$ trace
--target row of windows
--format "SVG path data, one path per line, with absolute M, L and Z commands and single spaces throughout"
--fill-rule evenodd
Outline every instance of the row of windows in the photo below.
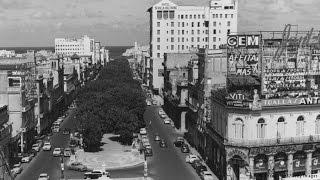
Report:
M 203 13 L 202 15 L 198 14 L 192 14 L 194 15 L 189 14 L 191 15 L 178 15 L 178 19 L 189 19 L 187 18 L 192 19 L 202 19 L 200 18 L 205 19 L 205 15 Z
M 171 18 L 169 19 L 174 19 L 174 11 L 157 11 L 157 19 L 166 19 Z
M 59 44 L 61 45 L 58 44 L 54 46 L 59 47 L 77 47 L 82 46 L 83 48 L 83 45 L 75 45 L 67 44 L 63 45 Z
M 179 49 L 180 51 L 180 46 L 182 51 L 183 50 L 191 48 L 191 49 L 195 48 L 199 48 L 201 47 L 201 45 L 192 45 L 189 47 L 190 46 L 180 45 L 176 45 L 178 51 Z M 167 51 L 168 49 L 169 51 L 169 47 L 170 47 L 170 50 L 175 50 L 175 45 L 173 45 L 169 46 L 166 46 Z M 157 50 L 160 50 L 160 45 L 157 45 Z M 208 45 L 202 45 L 202 48 L 203 47 L 208 47 Z
M 207 21 L 205 22 L 204 23 L 203 21 L 202 26 L 201 26 L 201 22 L 191 22 L 191 27 L 203 27 L 207 27 L 206 22 L 210 23 Z M 187 23 L 183 22 L 177 22 L 177 25 L 178 27 L 182 26 L 180 27 L 185 27 L 186 25 L 186 27 L 190 24 L 186 22 Z M 217 26 L 217 22 L 215 21 L 213 21 L 212 24 L 213 26 Z M 227 26 L 231 26 L 231 22 L 229 21 L 227 21 Z M 157 22 L 157 27 L 160 27 L 161 25 L 161 23 L 159 22 Z M 174 27 L 174 22 L 171 22 L 171 27 Z M 221 22 L 219 22 L 218 25 L 221 26 Z M 169 26 L 169 23 L 166 23 L 167 27 Z
M 187 30 L 177 30 L 178 35 L 180 35 L 181 32 L 181 35 L 185 35 L 186 33 L 186 35 L 190 32 Z M 201 34 L 201 30 L 196 30 L 198 31 L 192 30 L 191 31 L 191 35 L 194 35 L 196 31 L 199 36 Z M 169 33 L 170 32 L 171 35 L 174 35 L 174 30 L 170 30 L 172 31 L 167 31 L 166 32 L 168 35 Z M 204 30 L 203 29 L 202 34 L 208 34 L 209 32 L 209 30 Z M 217 34 L 217 30 L 215 29 L 213 29 L 212 32 L 213 34 Z M 157 30 L 157 35 L 160 35 L 161 34 L 161 30 Z M 230 34 L 230 29 L 227 29 L 227 34 Z M 221 33 L 221 30 L 218 30 L 218 33 Z
M 80 51 L 84 49 L 61 49 L 57 48 L 56 51 Z
M 244 131 L 243 133 L 244 124 L 242 119 L 241 118 L 237 118 L 235 121 L 234 126 L 234 137 L 238 139 L 242 139 Z M 266 127 L 267 125 L 264 118 L 260 118 L 257 123 L 257 138 L 261 138 L 262 139 L 266 137 Z M 303 116 L 299 116 L 297 119 L 296 124 L 296 134 L 297 136 L 301 136 L 305 135 L 305 127 L 304 129 L 305 124 L 305 120 Z M 279 117 L 278 121 L 277 122 L 277 137 L 282 138 L 280 137 L 285 137 L 286 127 L 285 128 L 286 123 L 284 117 Z M 320 115 L 318 115 L 315 122 L 315 134 L 320 134 Z
M 228 17 L 232 18 L 235 16 L 232 14 L 224 14 L 224 18 L 228 18 Z M 212 18 L 219 18 L 219 14 L 212 14 Z M 223 18 L 223 14 L 220 14 L 220 18 Z
M 202 38 L 202 40 L 204 42 L 208 42 L 209 38 L 208 37 L 200 38 L 202 37 L 191 37 L 190 40 L 192 42 L 196 42 L 194 41 L 200 42 Z M 177 39 L 176 37 L 177 41 L 178 42 L 189 42 L 189 38 L 179 37 Z M 170 38 L 170 42 L 175 42 L 175 39 L 176 38 L 172 37 Z M 217 37 L 213 37 L 212 41 L 215 42 L 217 41 Z M 157 40 L 157 42 L 161 43 L 159 42 L 161 42 L 161 38 L 158 37 Z M 221 41 L 221 38 L 218 38 L 218 41 Z M 169 40 L 167 37 L 167 42 L 169 42 Z

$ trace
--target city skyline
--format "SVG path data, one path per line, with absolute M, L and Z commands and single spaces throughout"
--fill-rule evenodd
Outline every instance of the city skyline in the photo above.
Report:
M 157 0 L 125 0 L 121 1 L 111 0 L 93 0 L 89 1 L 81 0 L 76 0 L 66 1 L 58 0 L 54 2 L 39 0 L 30 0 L 26 1 L 18 0 L 0 0 L 0 47 L 13 47 L 26 46 L 30 47 L 43 46 L 54 46 L 54 38 L 59 37 L 80 37 L 85 34 L 100 40 L 102 45 L 133 45 L 135 40 L 140 44 L 148 44 L 149 25 L 147 9 L 159 1 Z M 317 20 L 320 16 L 316 8 L 320 6 L 320 1 L 314 0 L 306 0 L 302 1 L 296 0 L 239 0 L 239 17 L 238 28 L 240 32 L 247 31 L 272 30 L 282 30 L 285 24 L 294 24 L 299 25 L 299 30 L 308 30 L 312 27 L 319 31 L 320 25 L 317 25 Z M 208 4 L 208 0 L 184 0 L 172 0 L 179 5 L 191 5 L 204 6 Z

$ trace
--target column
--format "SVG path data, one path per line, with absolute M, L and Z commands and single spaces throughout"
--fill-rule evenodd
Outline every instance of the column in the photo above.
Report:
M 268 180 L 273 180 L 274 178 L 274 154 L 268 154 Z
M 305 167 L 305 171 L 306 169 L 305 175 L 311 175 L 312 165 L 312 156 L 313 150 L 309 150 L 305 151 L 307 155 L 307 156 Z
M 250 179 L 254 179 L 254 156 L 250 156 L 249 159 L 249 167 L 250 175 Z
M 288 176 L 286 177 L 292 177 L 293 175 L 293 153 L 295 152 L 289 151 L 291 152 L 287 152 L 288 159 L 287 162 L 287 170 Z
M 181 113 L 181 124 L 180 131 L 182 132 L 186 132 L 186 121 L 185 123 L 186 112 L 184 111 L 182 112 Z

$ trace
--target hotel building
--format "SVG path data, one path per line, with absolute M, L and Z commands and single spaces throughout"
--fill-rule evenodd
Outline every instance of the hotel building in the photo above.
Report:
M 195 51 L 200 48 L 219 49 L 221 46 L 226 44 L 227 33 L 237 32 L 237 19 L 238 3 L 234 0 L 213 0 L 208 3 L 208 6 L 198 7 L 200 6 L 179 6 L 168 0 L 163 0 L 148 9 L 150 16 L 150 55 L 153 62 L 153 89 L 157 92 L 161 92 L 163 87 L 163 64 L 164 53 L 185 53 Z

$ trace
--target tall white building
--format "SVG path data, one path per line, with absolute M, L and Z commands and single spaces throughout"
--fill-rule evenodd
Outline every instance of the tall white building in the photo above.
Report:
M 62 54 L 67 56 L 71 56 L 74 54 L 76 54 L 80 56 L 93 56 L 94 48 L 94 39 L 92 39 L 86 35 L 83 36 L 83 37 L 79 39 L 69 38 L 55 38 L 55 53 L 58 54 Z
M 208 2 L 208 6 L 201 7 L 199 6 L 179 6 L 169 0 L 163 0 L 148 9 L 150 16 L 150 54 L 153 61 L 153 88 L 160 91 L 163 86 L 163 57 L 164 53 L 175 53 L 184 52 L 182 53 L 193 51 L 200 48 L 218 49 L 220 45 L 226 44 L 228 33 L 237 32 L 238 2 L 235 0 L 212 0 Z

